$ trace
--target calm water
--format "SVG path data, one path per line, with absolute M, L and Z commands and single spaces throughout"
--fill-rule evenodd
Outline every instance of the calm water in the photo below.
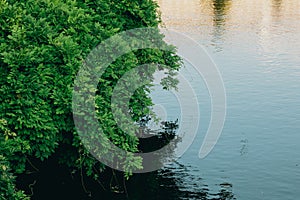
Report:
M 158 0 L 161 7 L 162 16 L 165 26 L 179 31 L 189 35 L 204 46 L 217 65 L 222 75 L 226 89 L 227 99 L 227 117 L 223 132 L 213 151 L 204 159 L 198 159 L 198 153 L 210 120 L 210 97 L 203 81 L 192 77 L 194 73 L 190 72 L 191 82 L 197 90 L 201 115 L 200 127 L 194 143 L 178 162 L 167 167 L 160 172 L 160 177 L 163 181 L 159 190 L 169 190 L 173 191 L 164 195 L 174 195 L 181 199 L 296 199 L 300 198 L 299 186 L 300 182 L 300 0 L 295 0 Z M 169 118 L 176 117 L 177 112 L 174 107 L 172 114 L 167 113 Z

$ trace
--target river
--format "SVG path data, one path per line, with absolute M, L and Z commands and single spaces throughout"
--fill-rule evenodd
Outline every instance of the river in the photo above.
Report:
M 158 0 L 160 7 L 164 27 L 176 30 L 190 36 L 203 46 L 216 64 L 222 76 L 226 90 L 227 104 L 227 115 L 222 134 L 212 152 L 203 159 L 199 159 L 198 152 L 209 124 L 210 114 L 210 96 L 202 79 L 192 79 L 191 83 L 197 90 L 201 118 L 197 135 L 192 145 L 179 160 L 160 171 L 160 176 L 166 180 L 172 179 L 171 182 L 163 181 L 159 190 L 171 190 L 164 199 L 248 199 L 290 200 L 298 199 L 300 195 L 299 187 L 300 183 L 300 0 L 294 0 L 169 0 Z M 175 108 L 173 113 L 167 115 L 172 118 L 178 114 Z

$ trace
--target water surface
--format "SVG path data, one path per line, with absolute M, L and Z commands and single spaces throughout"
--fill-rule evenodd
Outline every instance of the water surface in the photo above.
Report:
M 195 76 L 190 72 L 191 82 L 197 91 L 201 113 L 200 129 L 194 143 L 179 161 L 161 171 L 161 176 L 166 178 L 173 179 L 172 183 L 178 198 L 185 199 L 298 199 L 300 195 L 299 189 L 300 181 L 300 0 L 294 0 L 184 0 L 158 0 L 161 7 L 162 18 L 165 27 L 177 30 L 186 34 L 193 38 L 204 47 L 217 65 L 222 75 L 226 89 L 227 99 L 227 117 L 223 132 L 213 151 L 204 159 L 198 159 L 198 153 L 210 120 L 210 97 L 203 81 Z M 168 113 L 169 117 L 175 117 L 178 113 L 175 108 L 173 113 Z M 173 187 L 166 182 L 163 187 Z

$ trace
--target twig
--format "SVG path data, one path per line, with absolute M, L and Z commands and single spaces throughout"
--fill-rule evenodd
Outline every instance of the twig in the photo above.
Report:
M 33 183 L 28 185 L 29 188 L 31 192 L 30 196 L 33 196 L 34 194 L 33 187 L 36 183 L 36 181 L 35 179 Z
M 81 167 L 81 183 L 84 190 L 84 192 L 88 194 L 88 196 L 91 196 L 91 192 L 86 189 L 88 188 L 85 187 L 83 175 L 82 166 Z
M 26 157 L 26 159 L 33 169 L 37 171 L 35 172 L 39 172 L 39 169 L 33 165 L 31 161 L 27 158 L 29 157 Z
M 129 197 L 126 186 L 125 181 L 125 177 L 123 175 L 123 183 L 124 189 L 126 196 L 127 199 L 129 199 Z

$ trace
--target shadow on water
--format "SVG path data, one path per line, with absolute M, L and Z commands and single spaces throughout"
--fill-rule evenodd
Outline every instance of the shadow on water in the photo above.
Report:
M 121 174 L 115 171 L 112 174 L 112 169 L 107 169 L 104 174 L 100 177 L 101 182 L 94 181 L 89 178 L 78 173 L 73 174 L 68 169 L 58 165 L 54 160 L 49 160 L 34 174 L 20 176 L 18 183 L 22 183 L 23 187 L 18 186 L 23 189 L 29 194 L 33 194 L 32 200 L 51 199 L 64 200 L 69 199 L 78 200 L 101 199 L 117 199 L 124 200 L 128 199 L 137 200 L 143 199 L 150 200 L 157 200 L 161 199 L 166 200 L 184 199 L 211 200 L 231 200 L 236 199 L 232 191 L 232 185 L 229 183 L 223 183 L 219 185 L 219 191 L 215 193 L 210 192 L 208 187 L 201 178 L 192 177 L 183 165 L 177 164 L 154 172 L 141 174 L 136 174 L 127 181 L 123 179 Z M 186 182 L 189 178 L 191 182 Z
M 219 184 L 220 191 L 216 193 L 210 193 L 208 187 L 201 178 L 191 175 L 189 169 L 185 166 L 177 162 L 170 164 L 162 169 L 153 172 L 140 174 L 134 174 L 129 180 L 125 180 L 122 173 L 108 168 L 102 173 L 97 181 L 94 180 L 84 175 L 84 171 L 78 170 L 72 170 L 64 166 L 58 164 L 57 154 L 43 162 L 37 161 L 32 161 L 31 168 L 28 166 L 30 173 L 24 174 L 18 177 L 17 182 L 18 188 L 23 189 L 26 193 L 30 195 L 33 200 L 50 199 L 64 200 L 67 199 L 79 200 L 98 199 L 124 199 L 141 200 L 139 199 L 154 200 L 162 199 L 166 200 L 181 199 L 205 199 L 226 200 L 235 199 L 232 190 L 232 185 L 228 183 Z M 178 127 L 176 120 L 175 122 L 167 122 L 163 123 L 163 131 L 159 132 L 151 140 L 151 144 L 144 142 L 142 149 L 146 151 L 154 150 L 153 145 L 161 149 L 161 143 L 166 144 L 171 140 L 175 138 L 175 131 Z M 58 151 L 62 154 L 63 148 Z
M 188 169 L 184 166 L 178 163 L 173 163 L 172 165 L 164 168 L 156 172 L 145 174 L 135 175 L 129 183 L 128 188 L 129 199 L 147 199 L 151 200 L 162 199 L 170 200 L 181 199 L 209 200 L 231 200 L 236 199 L 232 191 L 232 184 L 228 183 L 224 183 L 219 185 L 219 191 L 213 194 L 209 189 L 208 185 L 206 185 L 204 180 L 199 177 L 194 177 L 190 175 Z M 146 184 L 142 188 L 141 184 Z

